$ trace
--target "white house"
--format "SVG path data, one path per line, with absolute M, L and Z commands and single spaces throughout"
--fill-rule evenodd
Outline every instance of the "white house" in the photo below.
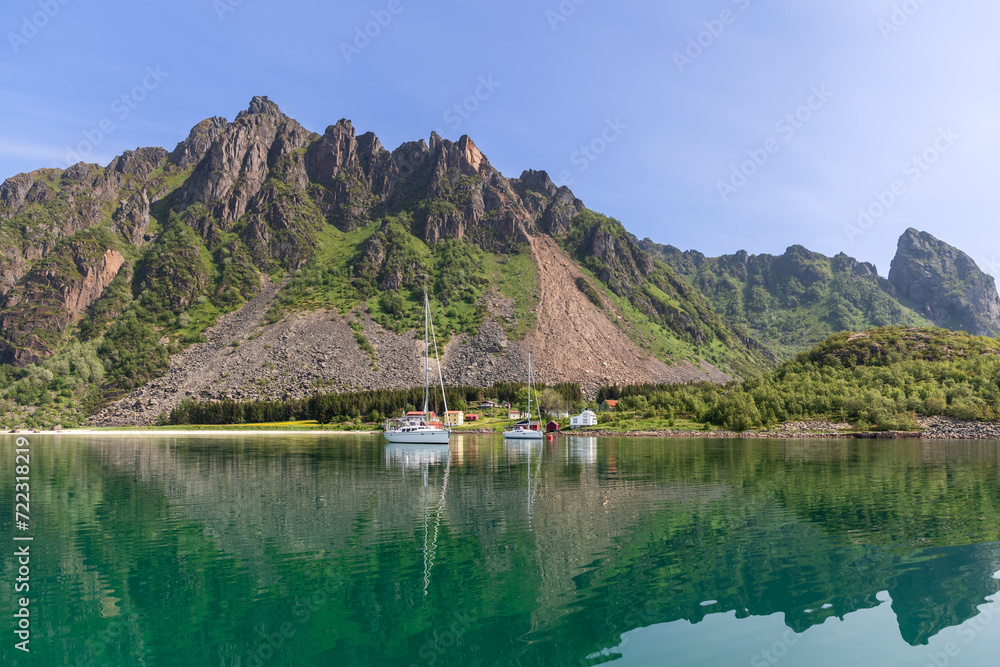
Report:
M 586 409 L 580 415 L 571 417 L 570 420 L 570 428 L 574 429 L 586 426 L 594 426 L 598 424 L 597 415 L 592 410 Z

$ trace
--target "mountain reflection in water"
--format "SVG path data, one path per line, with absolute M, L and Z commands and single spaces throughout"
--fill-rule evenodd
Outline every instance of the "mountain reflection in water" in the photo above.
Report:
M 850 630 L 863 642 L 863 614 L 891 614 L 897 633 L 866 640 L 901 661 L 936 649 L 937 638 L 970 626 L 1000 588 L 1000 487 L 997 483 L 998 443 L 902 441 L 741 441 L 574 438 L 507 444 L 498 438 L 459 436 L 443 448 L 383 444 L 378 437 L 284 435 L 35 437 L 32 457 L 35 534 L 32 589 L 38 591 L 36 659 L 51 664 L 456 664 L 590 664 L 628 657 L 642 642 L 683 622 L 693 653 L 666 658 L 666 664 L 711 664 L 713 651 L 727 650 L 722 664 L 751 664 L 757 649 L 734 638 L 779 617 L 782 627 L 761 631 L 797 639 Z M 13 480 L 1 479 L 2 527 L 11 535 Z M 6 643 L 0 650 L 2 664 L 32 664 Z M 733 635 L 698 639 L 690 624 Z M 12 609 L 14 592 L 7 586 L 0 597 Z

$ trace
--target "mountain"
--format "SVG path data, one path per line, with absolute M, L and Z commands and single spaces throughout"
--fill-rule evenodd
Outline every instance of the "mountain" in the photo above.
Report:
M 733 323 L 744 328 L 782 358 L 788 358 L 819 343 L 838 331 L 862 331 L 870 328 L 894 325 L 911 326 L 929 326 L 928 320 L 898 301 L 893 283 L 879 276 L 875 266 L 857 260 L 842 253 L 830 258 L 797 245 L 789 247 L 783 255 L 750 255 L 744 251 L 711 259 L 696 251 L 682 251 L 672 246 L 659 245 L 646 238 L 640 246 L 664 261 L 705 295 L 716 311 Z
M 910 228 L 899 239 L 897 253 L 891 264 L 888 279 L 903 302 L 935 324 L 950 329 L 964 330 L 975 335 L 997 336 L 1000 332 L 1000 301 L 993 277 L 983 273 L 968 255 L 926 233 Z
M 544 171 L 525 171 L 518 179 L 501 176 L 467 135 L 454 143 L 436 135 L 387 150 L 373 133 L 359 134 L 343 119 L 319 134 L 305 129 L 265 97 L 256 97 L 232 122 L 218 116 L 201 121 L 174 149 L 142 148 L 126 152 L 106 166 L 80 163 L 65 170 L 45 169 L 8 178 L 0 191 L 0 410 L 6 423 L 73 423 L 101 410 L 106 423 L 148 421 L 184 397 L 278 398 L 307 395 L 317 390 L 405 386 L 419 383 L 417 327 L 423 290 L 431 292 L 448 381 L 482 384 L 523 379 L 527 351 L 534 349 L 541 382 L 577 381 L 590 393 L 602 384 L 727 379 L 759 373 L 773 363 L 770 351 L 717 313 L 708 301 L 662 261 L 646 252 L 617 221 L 588 210 L 568 188 L 555 186 Z
M 881 326 L 942 326 L 992 334 L 1000 330 L 1000 305 L 994 284 L 966 255 L 928 235 L 907 230 L 887 281 L 872 266 L 842 254 L 829 257 L 793 245 L 782 256 L 737 254 L 715 258 L 634 238 L 619 221 L 590 210 L 566 187 L 557 187 L 544 171 L 527 170 L 514 179 L 501 175 L 467 135 L 453 142 L 436 135 L 387 150 L 372 132 L 360 134 L 343 118 L 320 134 L 304 128 L 266 97 L 257 97 L 231 122 L 218 116 L 201 121 L 172 151 L 154 147 L 126 151 L 105 167 L 84 163 L 12 176 L 0 185 L 0 424 L 148 423 L 186 399 L 290 399 L 324 391 L 416 386 L 422 382 L 421 302 L 425 289 L 432 297 L 442 368 L 449 383 L 481 386 L 523 380 L 529 350 L 541 383 L 576 382 L 591 396 L 603 385 L 718 381 L 754 377 L 837 332 Z

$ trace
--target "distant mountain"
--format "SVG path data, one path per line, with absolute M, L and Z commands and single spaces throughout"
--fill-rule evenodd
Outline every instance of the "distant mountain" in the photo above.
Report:
M 994 278 L 984 273 L 967 254 L 926 233 L 910 228 L 899 239 L 897 253 L 891 264 L 889 279 L 901 300 L 936 325 L 955 330 L 964 330 L 975 335 L 997 336 L 1000 331 L 1000 303 Z
M 830 258 L 797 245 L 791 246 L 780 256 L 766 254 L 750 255 L 744 251 L 711 259 L 696 251 L 683 252 L 672 246 L 663 246 L 646 239 L 641 246 L 667 263 L 704 294 L 716 310 L 731 322 L 744 328 L 783 359 L 811 347 L 838 331 L 857 331 L 893 325 L 927 326 L 930 322 L 896 300 L 893 284 L 879 276 L 874 265 L 858 261 L 842 253 Z

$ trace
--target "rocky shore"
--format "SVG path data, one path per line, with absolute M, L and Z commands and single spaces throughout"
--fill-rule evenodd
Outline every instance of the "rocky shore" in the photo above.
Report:
M 638 437 L 742 439 L 795 438 L 916 439 L 957 440 L 1000 440 L 1000 422 L 971 422 L 940 416 L 918 418 L 921 431 L 853 431 L 850 424 L 814 421 L 810 422 L 790 422 L 766 431 L 708 431 L 675 429 L 636 431 L 619 431 L 608 429 L 577 431 L 565 431 L 561 434 L 582 437 Z
M 923 430 L 920 437 L 930 439 L 960 439 L 964 440 L 975 439 L 1000 440 L 1000 423 L 994 422 L 970 422 L 941 416 L 922 417 L 917 420 Z

